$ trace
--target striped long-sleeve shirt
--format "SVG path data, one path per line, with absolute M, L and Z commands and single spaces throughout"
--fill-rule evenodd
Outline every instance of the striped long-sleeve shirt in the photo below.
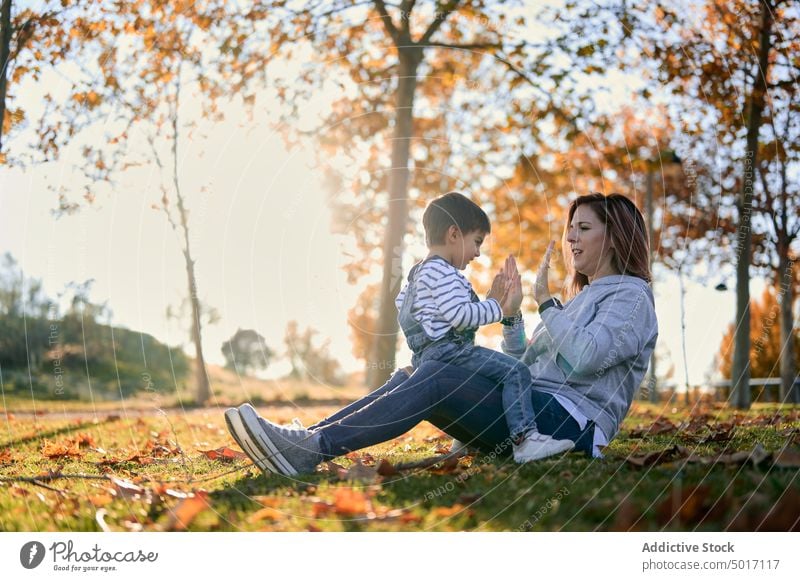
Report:
M 454 267 L 441 257 L 436 256 L 420 265 L 411 284 L 416 284 L 415 303 L 412 307 L 412 315 L 421 325 L 431 340 L 441 339 L 452 328 L 459 331 L 501 321 L 502 312 L 499 302 L 495 299 L 473 302 L 474 293 L 468 280 Z M 399 311 L 408 288 L 407 283 L 396 298 L 396 305 Z

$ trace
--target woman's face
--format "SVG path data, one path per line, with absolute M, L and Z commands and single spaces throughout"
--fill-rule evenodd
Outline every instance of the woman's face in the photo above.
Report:
M 610 238 L 602 221 L 588 205 L 584 204 L 577 207 L 568 229 L 567 239 L 573 259 L 573 264 L 576 271 L 587 276 L 590 282 L 594 279 L 618 273 L 612 263 L 614 252 Z

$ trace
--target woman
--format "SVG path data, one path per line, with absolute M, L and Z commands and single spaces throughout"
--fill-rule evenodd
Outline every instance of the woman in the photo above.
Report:
M 649 246 L 642 215 L 631 201 L 619 194 L 591 194 L 577 198 L 570 206 L 562 244 L 571 279 L 566 291 L 570 299 L 563 305 L 549 294 L 548 272 L 553 243 L 549 243 L 533 289 L 542 320 L 527 343 L 521 313 L 503 323 L 503 350 L 529 364 L 532 379 L 532 399 L 540 431 L 555 438 L 575 441 L 575 448 L 599 457 L 599 448 L 614 438 L 644 375 L 657 338 L 657 326 L 649 270 Z M 260 418 L 249 403 L 226 411 L 225 416 L 231 435 L 262 470 L 290 476 L 311 472 L 322 461 L 399 436 L 425 419 L 455 438 L 484 450 L 509 453 L 511 444 L 503 415 L 502 390 L 485 378 L 439 362 L 425 362 L 411 375 L 408 369 L 397 370 L 385 385 L 308 429 L 284 427 Z M 513 258 L 508 259 L 501 274 L 509 280 L 510 292 L 518 308 L 522 301 L 521 281 Z

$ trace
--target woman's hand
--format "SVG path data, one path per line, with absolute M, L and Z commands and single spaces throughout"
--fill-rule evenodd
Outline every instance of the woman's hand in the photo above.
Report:
M 540 305 L 551 298 L 551 294 L 549 290 L 549 283 L 548 279 L 549 275 L 549 263 L 555 242 L 551 240 L 548 245 L 546 252 L 537 272 L 537 276 L 534 286 L 534 298 L 539 306 Z

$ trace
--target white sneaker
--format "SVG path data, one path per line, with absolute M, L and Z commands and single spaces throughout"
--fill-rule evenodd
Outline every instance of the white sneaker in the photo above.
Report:
M 467 444 L 457 439 L 453 439 L 451 444 L 450 453 L 453 454 L 455 453 L 457 457 L 460 457 L 468 454 L 469 452 Z
M 535 432 L 530 432 L 520 445 L 513 444 L 513 455 L 516 462 L 519 464 L 541 459 L 568 451 L 573 449 L 575 445 L 573 441 L 569 440 L 555 440 L 551 436 Z

